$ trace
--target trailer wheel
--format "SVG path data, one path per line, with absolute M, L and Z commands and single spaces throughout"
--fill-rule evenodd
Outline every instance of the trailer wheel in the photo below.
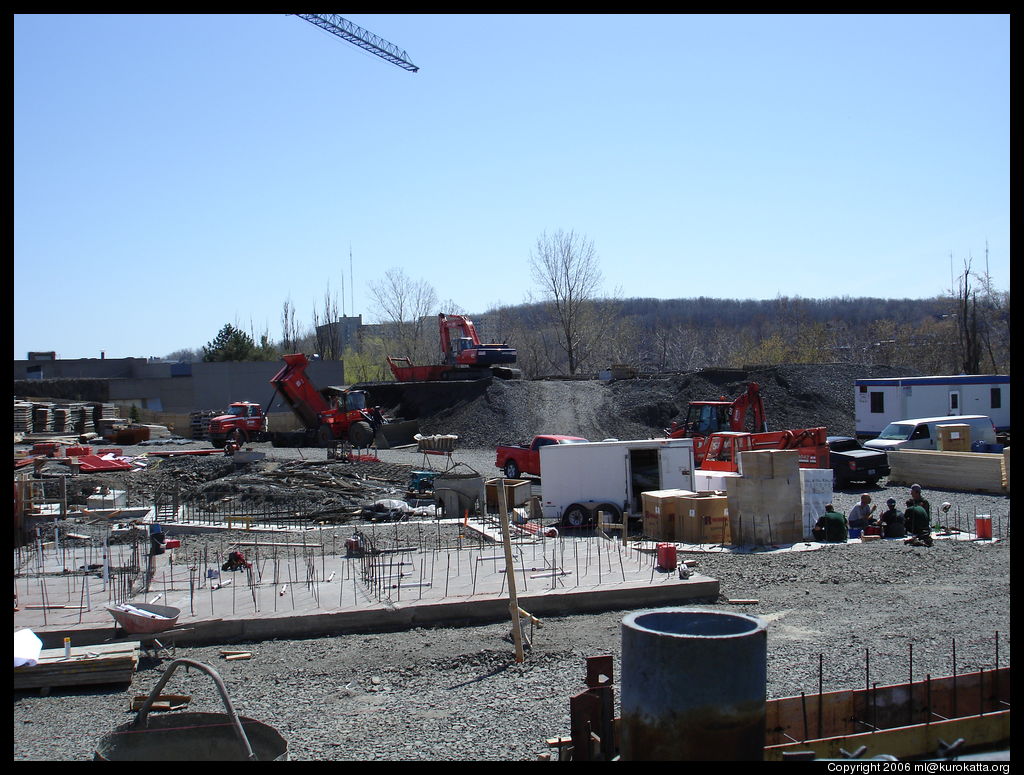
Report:
M 506 478 L 515 479 L 519 478 L 520 470 L 517 464 L 514 460 L 510 460 L 505 463 L 504 471 Z
M 594 511 L 595 515 L 599 512 L 604 512 L 606 521 L 609 522 L 620 523 L 622 520 L 621 513 L 618 507 L 613 504 L 607 503 L 603 503 Z
M 349 429 L 348 435 L 350 443 L 355 447 L 368 447 L 373 440 L 374 436 L 373 430 L 368 422 L 361 421 L 352 424 Z
M 588 523 L 591 518 L 589 511 L 580 505 L 572 505 L 564 512 L 562 520 L 564 526 L 569 527 L 580 527 Z

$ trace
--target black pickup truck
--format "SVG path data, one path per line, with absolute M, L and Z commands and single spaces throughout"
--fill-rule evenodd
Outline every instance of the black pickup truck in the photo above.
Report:
M 856 438 L 830 435 L 827 439 L 830 451 L 830 466 L 833 471 L 833 489 L 841 489 L 851 482 L 864 482 L 871 486 L 876 485 L 880 478 L 891 473 L 885 452 L 864 448 Z

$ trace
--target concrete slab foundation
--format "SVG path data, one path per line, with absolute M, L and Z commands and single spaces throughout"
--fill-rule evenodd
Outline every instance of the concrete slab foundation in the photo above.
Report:
M 124 579 L 102 573 L 102 547 L 68 557 L 52 547 L 25 554 L 16 571 L 14 629 L 31 628 L 48 649 L 62 646 L 65 635 L 76 645 L 99 643 L 115 638 L 114 620 L 105 607 L 122 602 L 155 602 L 181 609 L 177 627 L 190 630 L 174 637 L 176 644 L 209 644 L 494 622 L 509 619 L 507 570 L 501 545 L 487 542 L 459 547 L 433 548 L 399 547 L 367 557 L 346 557 L 342 547 L 318 542 L 313 530 L 304 545 L 256 530 L 241 549 L 253 565 L 252 571 L 221 571 L 222 556 L 203 561 L 177 548 L 153 557 L 147 589 L 143 578 L 135 579 L 131 590 Z M 683 581 L 676 572 L 658 569 L 654 543 L 624 543 L 603 537 L 570 537 L 542 538 L 526 535 L 512 543 L 519 606 L 537 617 L 621 609 L 655 607 L 718 598 L 719 581 L 696 573 Z M 129 546 L 110 546 L 109 568 L 130 563 Z M 150 557 L 135 558 L 145 566 Z

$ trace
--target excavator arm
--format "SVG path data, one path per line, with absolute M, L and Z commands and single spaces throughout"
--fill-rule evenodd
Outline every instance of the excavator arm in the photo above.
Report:
M 756 383 L 752 382 L 748 384 L 746 393 L 735 400 L 730 411 L 730 430 L 737 431 L 744 431 L 748 411 L 753 412 L 754 432 L 759 433 L 767 432 L 766 414 L 760 392 L 760 386 Z

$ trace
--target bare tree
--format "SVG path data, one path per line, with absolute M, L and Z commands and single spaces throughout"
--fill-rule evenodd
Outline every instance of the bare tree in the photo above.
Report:
M 295 317 L 296 313 L 295 307 L 289 296 L 283 303 L 282 312 L 282 333 L 281 348 L 284 353 L 292 353 L 297 352 L 297 346 L 299 337 L 298 328 Z
M 370 294 L 378 310 L 382 322 L 387 324 L 391 334 L 387 337 L 386 346 L 396 348 L 393 354 L 407 356 L 416 361 L 433 360 L 437 350 L 437 338 L 434 334 L 438 303 L 434 289 L 426 280 L 409 278 L 401 268 L 391 268 L 385 272 L 379 281 L 370 284 Z
M 965 261 L 963 274 L 959 277 L 956 302 L 957 306 L 958 341 L 960 356 L 960 367 L 965 374 L 979 374 L 984 332 L 979 318 L 977 292 L 970 284 L 972 276 L 970 261 Z
M 538 284 L 555 320 L 557 345 L 566 356 L 569 375 L 575 374 L 586 361 L 598 339 L 594 326 L 601 318 L 593 310 L 593 302 L 603 280 L 593 242 L 572 231 L 559 230 L 550 236 L 545 232 L 538 239 L 529 259 L 534 279 Z
M 321 357 L 326 360 L 339 360 L 342 356 L 341 344 L 337 329 L 333 324 L 339 320 L 339 308 L 336 294 L 331 295 L 329 280 L 324 295 L 322 317 L 314 305 L 313 316 L 317 350 Z

